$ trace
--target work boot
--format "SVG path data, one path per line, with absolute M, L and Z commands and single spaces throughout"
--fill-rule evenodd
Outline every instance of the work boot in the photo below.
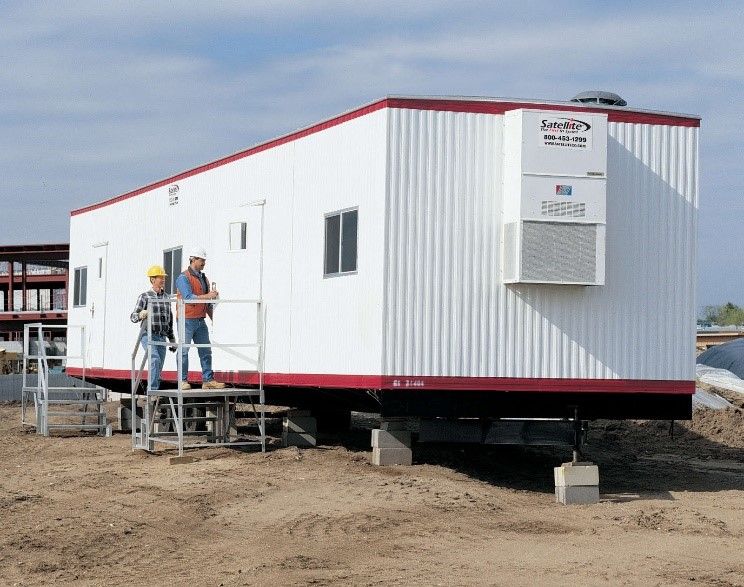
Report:
M 210 380 L 212 381 L 204 382 L 201 388 L 206 389 L 223 389 L 227 386 L 224 383 L 215 381 L 216 380 Z
M 180 383 L 180 389 L 183 391 L 192 389 L 192 386 L 187 382 L 184 381 Z

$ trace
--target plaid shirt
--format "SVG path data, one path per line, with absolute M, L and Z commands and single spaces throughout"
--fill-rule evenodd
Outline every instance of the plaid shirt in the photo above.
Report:
M 142 310 L 148 310 L 151 321 L 153 334 L 160 334 L 167 337 L 170 340 L 174 339 L 173 326 L 173 319 L 171 309 L 171 303 L 168 295 L 164 291 L 157 293 L 151 289 L 139 295 L 135 309 L 130 316 L 131 321 L 134 323 L 140 322 L 139 313 Z M 144 334 L 147 328 L 146 321 L 142 321 L 141 328 Z

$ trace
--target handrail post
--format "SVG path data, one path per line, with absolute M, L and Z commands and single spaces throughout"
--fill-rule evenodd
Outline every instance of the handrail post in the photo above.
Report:
M 178 306 L 177 318 L 179 331 L 179 343 L 177 351 L 178 356 L 177 360 L 178 370 L 177 393 L 177 397 L 178 417 L 174 418 L 179 441 L 178 446 L 179 456 L 183 455 L 184 416 L 183 387 L 183 382 L 188 380 L 188 372 L 184 373 L 182 345 L 187 344 L 185 340 L 185 303 L 183 297 L 177 300 Z M 186 347 L 188 353 L 189 347 Z
M 147 330 L 147 361 L 148 373 L 146 395 L 145 401 L 143 407 L 142 418 L 140 424 L 141 436 L 145 447 L 149 448 L 150 445 L 149 440 L 151 431 L 150 428 L 150 397 L 152 389 L 152 380 L 153 376 L 152 361 L 153 342 L 152 337 L 152 309 L 147 314 L 146 320 Z
M 37 387 L 40 389 L 42 401 L 42 408 L 41 409 L 42 415 L 41 419 L 42 425 L 40 429 L 37 426 L 37 433 L 47 436 L 48 391 L 46 354 L 43 344 L 43 337 L 41 323 L 37 327 L 37 355 L 39 356 L 37 374 Z
M 182 391 L 182 382 L 188 381 L 188 373 L 183 373 L 183 346 L 185 343 L 185 306 L 183 298 L 179 298 L 177 301 L 177 327 L 178 333 L 177 356 L 177 379 L 177 389 Z
M 86 376 L 87 364 L 87 349 L 85 332 L 87 327 L 83 324 L 80 328 L 81 332 L 81 345 L 82 367 L 82 375 L 83 387 L 85 387 Z
M 26 390 L 27 386 L 28 349 L 29 326 L 27 323 L 24 327 L 23 357 L 22 387 L 22 424 L 26 424 L 27 394 Z
M 131 433 L 133 450 L 137 443 L 137 429 L 139 424 L 136 407 L 137 401 L 136 391 L 139 386 L 139 382 L 141 375 L 141 371 L 136 371 L 136 353 L 140 346 L 140 336 L 138 331 L 137 340 L 134 352 L 132 356 L 132 370 L 131 393 L 130 405 L 131 419 Z

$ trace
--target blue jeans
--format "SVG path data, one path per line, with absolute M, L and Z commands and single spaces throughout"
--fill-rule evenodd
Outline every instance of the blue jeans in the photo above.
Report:
M 205 319 L 200 318 L 198 319 L 185 319 L 185 337 L 184 344 L 188 344 L 192 342 L 198 344 L 210 344 L 209 334 Z M 211 348 L 205 347 L 198 347 L 198 353 L 202 370 L 202 380 L 205 383 L 213 379 Z M 182 348 L 182 358 L 183 380 L 188 381 L 188 347 Z
M 154 390 L 159 389 L 160 377 L 166 354 L 166 346 L 153 345 L 151 360 L 149 367 L 149 372 L 150 388 Z M 141 344 L 146 353 L 148 352 L 148 339 L 147 334 L 143 334 L 141 338 Z M 162 335 L 153 333 L 152 338 L 153 342 L 165 342 L 166 338 Z

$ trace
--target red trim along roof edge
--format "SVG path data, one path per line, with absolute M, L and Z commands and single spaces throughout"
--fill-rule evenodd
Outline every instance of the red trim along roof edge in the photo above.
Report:
M 321 374 L 299 374 L 265 373 L 264 384 L 270 386 L 332 388 L 339 389 L 366 389 L 404 391 L 446 390 L 453 391 L 475 391 L 592 393 L 647 393 L 692 395 L 695 391 L 695 381 L 665 380 L 522 378 L 401 376 Z M 249 385 L 258 383 L 258 374 L 251 372 L 216 372 L 216 379 L 228 383 Z M 131 379 L 130 370 L 87 368 L 86 378 Z M 161 378 L 165 381 L 175 382 L 177 376 L 175 371 L 164 371 Z M 82 368 L 68 367 L 67 374 L 74 376 L 82 376 Z M 198 380 L 200 373 L 193 372 L 193 378 Z
M 70 215 L 74 216 L 126 200 L 152 190 L 210 170 L 232 162 L 344 123 L 384 108 L 391 108 L 491 114 L 502 114 L 507 111 L 520 108 L 598 113 L 607 113 L 609 122 L 624 122 L 694 127 L 700 127 L 700 118 L 696 116 L 639 110 L 632 110 L 622 107 L 588 105 L 576 103 L 478 98 L 423 98 L 396 96 L 389 96 L 323 121 L 183 172 L 100 202 L 70 211 Z

